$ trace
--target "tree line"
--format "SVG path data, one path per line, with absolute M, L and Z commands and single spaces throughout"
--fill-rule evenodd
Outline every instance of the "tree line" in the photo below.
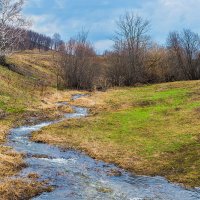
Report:
M 111 51 L 107 51 L 101 56 L 97 56 L 94 48 L 87 39 L 87 33 L 80 32 L 77 37 L 70 40 L 66 43 L 62 45 L 60 57 L 61 57 L 59 65 L 61 68 L 62 75 L 65 82 L 65 87 L 71 87 L 79 89 L 93 89 L 95 88 L 104 89 L 111 86 L 133 86 L 139 83 L 145 84 L 167 82 L 185 80 L 196 80 L 200 79 L 200 36 L 187 28 L 180 32 L 170 32 L 166 42 L 167 46 L 162 46 L 154 42 L 149 35 L 150 26 L 150 22 L 130 12 L 127 12 L 117 20 L 117 28 L 113 39 L 114 43 L 113 49 Z
M 35 49 L 47 51 L 49 50 L 53 50 L 57 51 L 59 46 L 64 42 L 61 40 L 61 36 L 57 33 L 56 33 L 51 37 L 47 36 L 43 34 L 41 34 L 31 30 L 24 30 L 22 31 L 23 39 L 18 43 L 17 44 L 16 49 L 19 50 L 31 50 Z
M 152 40 L 149 34 L 150 28 L 150 22 L 142 17 L 138 16 L 131 12 L 127 12 L 119 18 L 116 24 L 116 30 L 113 39 L 114 44 L 112 50 L 106 52 L 100 56 L 97 55 L 94 47 L 88 39 L 88 31 L 81 30 L 77 35 L 66 42 L 62 41 L 60 36 L 57 32 L 52 38 L 27 29 L 27 20 L 22 17 L 21 12 L 24 0 L 19 0 L 13 4 L 10 0 L 0 0 L 0 8 L 4 11 L 4 15 L 1 15 L 0 24 L 0 60 L 15 50 L 23 50 L 36 48 L 40 50 L 52 50 L 56 52 L 53 57 L 55 64 L 55 70 L 57 78 L 57 86 L 80 89 L 105 89 L 112 86 L 133 86 L 138 83 L 142 84 L 186 80 L 195 80 L 200 79 L 200 36 L 189 29 L 185 29 L 180 32 L 175 31 L 169 33 L 165 46 L 161 46 Z M 20 15 L 20 18 L 15 17 Z

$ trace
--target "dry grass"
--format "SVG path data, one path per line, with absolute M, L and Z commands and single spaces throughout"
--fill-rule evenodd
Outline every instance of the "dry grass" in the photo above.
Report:
M 22 179 L 14 179 L 12 180 L 7 180 L 2 183 L 0 183 L 0 199 L 3 200 L 17 200 L 21 199 L 26 200 L 30 199 L 44 192 L 49 192 L 53 189 L 45 184 L 47 183 L 44 183 L 38 182 L 34 180 Z
M 25 166 L 23 159 L 23 155 L 17 153 L 13 151 L 9 148 L 4 146 L 0 146 L 0 178 L 10 176 L 15 174 Z
M 182 183 L 189 186 L 200 186 L 200 144 L 199 140 L 200 136 L 200 114 L 199 110 L 200 106 L 200 81 L 191 81 L 187 82 L 181 82 L 161 84 L 132 88 L 118 88 L 110 90 L 104 93 L 97 92 L 90 97 L 85 97 L 71 103 L 90 107 L 94 115 L 85 119 L 73 120 L 67 120 L 61 123 L 50 126 L 38 132 L 33 135 L 33 140 L 57 145 L 67 148 L 76 148 L 87 152 L 89 155 L 98 159 L 117 164 L 124 168 L 139 174 L 154 175 L 161 175 L 166 177 L 172 181 Z
M 0 120 L 0 128 L 1 126 L 0 133 L 0 143 L 1 145 L 4 141 L 5 143 L 6 136 L 10 128 L 9 124 L 4 120 Z
M 8 61 L 10 64 L 14 64 L 16 67 L 15 66 L 16 71 L 24 75 L 26 75 L 37 79 L 41 79 L 52 85 L 56 85 L 55 67 L 53 57 L 53 53 L 49 51 L 49 52 L 35 50 L 33 51 L 26 51 L 14 54 L 9 59 L 8 57 Z
M 35 181 L 25 180 L 21 179 L 15 180 L 10 180 L 12 179 L 8 177 L 10 177 L 17 174 L 20 170 L 26 166 L 23 159 L 23 155 L 15 152 L 11 149 L 5 146 L 1 145 L 0 148 L 0 199 L 5 200 L 25 199 L 29 199 L 34 196 L 42 192 L 42 190 L 46 190 L 44 186 L 39 183 Z M 3 126 L 5 127 L 4 132 L 5 135 L 8 128 L 9 127 Z M 2 139 L 1 137 L 1 142 L 5 141 L 5 137 Z

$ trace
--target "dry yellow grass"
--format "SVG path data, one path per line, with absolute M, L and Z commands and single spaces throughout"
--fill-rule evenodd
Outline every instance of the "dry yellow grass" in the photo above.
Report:
M 5 123 L 1 121 L 0 122 L 0 128 L 1 126 L 0 133 L 0 143 L 1 145 L 4 141 L 5 143 L 6 136 L 8 132 L 10 127 L 8 127 L 10 126 Z
M 9 148 L 1 145 L 0 148 L 0 175 L 1 179 L 3 177 L 10 176 L 15 174 L 25 166 L 23 159 L 23 155 L 17 153 L 13 151 Z
M 48 84 L 55 85 L 56 85 L 56 79 L 55 72 L 56 68 L 55 68 L 53 56 L 53 52 L 47 51 L 49 52 L 43 51 L 34 50 L 32 51 L 24 51 L 13 55 L 7 59 L 10 64 L 14 64 L 16 66 L 16 70 L 25 75 L 39 79 L 45 80 Z
M 53 189 L 52 188 L 47 186 L 46 183 L 36 182 L 38 181 L 27 179 L 12 179 L 14 180 L 8 179 L 10 180 L 6 180 L 2 183 L 0 183 L 0 199 L 3 200 L 18 200 L 20 199 L 27 200 L 40 194 L 43 192 L 49 192 Z

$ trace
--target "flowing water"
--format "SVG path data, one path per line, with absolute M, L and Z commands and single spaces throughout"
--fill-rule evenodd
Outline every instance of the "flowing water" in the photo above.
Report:
M 26 153 L 27 155 L 26 162 L 28 167 L 21 171 L 20 176 L 26 176 L 30 173 L 34 172 L 40 175 L 40 180 L 49 180 L 51 185 L 55 187 L 55 190 L 49 193 L 45 193 L 33 199 L 37 200 L 95 200 L 93 199 L 102 200 L 134 200 L 195 200 L 200 199 L 200 189 L 189 190 L 174 184 L 170 183 L 164 178 L 160 177 L 137 176 L 129 173 L 113 165 L 98 161 L 80 152 L 72 150 L 67 150 L 65 151 L 57 147 L 46 144 L 37 143 L 30 141 L 31 133 L 49 125 L 54 123 L 58 123 L 60 121 L 51 121 L 49 122 L 45 122 L 30 126 L 24 126 L 17 128 L 11 130 L 8 140 L 8 145 L 15 149 L 16 151 Z M 64 119 L 73 118 L 79 118 L 86 117 L 88 113 L 88 109 L 74 106 L 73 105 L 74 113 L 70 114 L 65 114 Z M 82 96 L 80 95 L 74 95 L 73 100 Z M 65 103 L 57 103 L 60 104 L 67 104 Z

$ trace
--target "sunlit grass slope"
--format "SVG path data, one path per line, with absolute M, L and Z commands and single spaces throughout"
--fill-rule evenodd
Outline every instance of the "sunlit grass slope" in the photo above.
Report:
M 7 59 L 8 64 L 14 64 L 15 66 L 15 70 L 20 73 L 26 76 L 32 77 L 33 79 L 45 81 L 48 85 L 56 85 L 56 77 L 55 75 L 56 67 L 54 63 L 55 53 L 52 51 L 46 51 L 33 50 L 29 51 L 25 51 L 14 54 Z
M 53 75 L 53 65 L 51 61 L 51 52 L 43 52 L 32 51 L 28 52 L 24 52 L 16 54 L 7 59 L 8 63 L 14 65 L 11 67 L 0 66 L 0 183 L 0 199 L 27 199 L 34 196 L 43 191 L 49 190 L 45 186 L 45 185 L 34 180 L 26 179 L 11 180 L 10 176 L 17 174 L 25 165 L 22 155 L 15 152 L 11 149 L 5 146 L 6 138 L 8 133 L 11 128 L 19 123 L 22 123 L 33 116 L 41 117 L 45 117 L 49 115 L 54 114 L 55 108 L 48 110 L 55 103 L 50 102 L 55 94 L 56 90 L 51 86 L 55 86 L 55 75 Z M 45 80 L 45 86 L 40 83 L 41 80 Z

